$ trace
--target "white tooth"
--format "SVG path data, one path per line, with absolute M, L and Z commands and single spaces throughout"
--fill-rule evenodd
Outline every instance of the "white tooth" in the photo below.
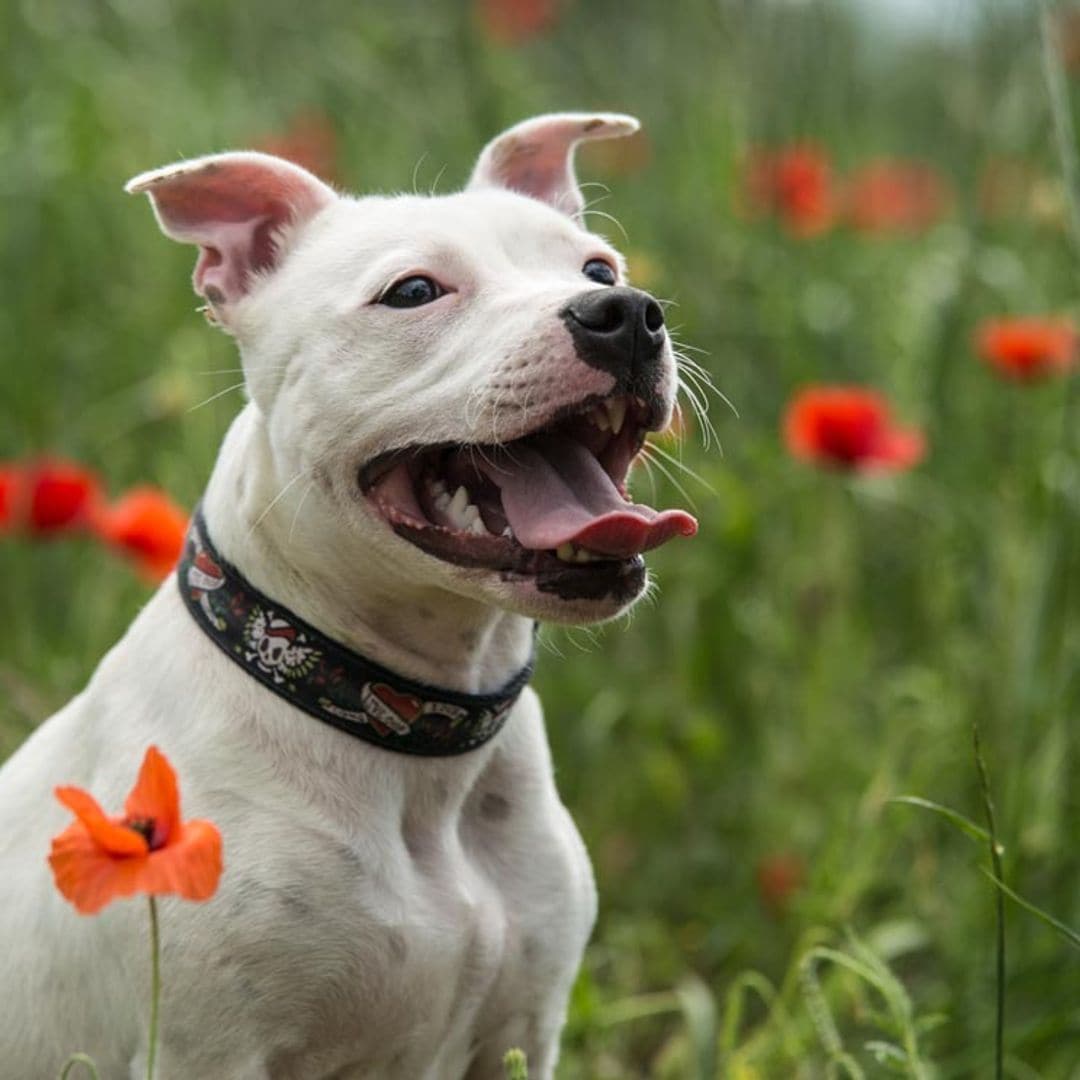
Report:
M 436 496 L 433 501 L 435 508 L 445 513 L 448 509 L 451 503 L 451 498 L 448 492 L 444 490 Z
M 489 531 L 486 527 L 481 517 L 478 513 L 476 518 L 470 522 L 468 531 L 476 535 L 490 535 Z
M 590 418 L 593 424 L 602 431 L 608 431 L 610 427 L 607 410 L 600 406 L 594 406 L 591 411 Z
M 511 527 L 508 525 L 504 527 L 501 535 L 506 538 L 513 538 L 513 533 Z
M 449 511 L 450 516 L 456 518 L 460 516 L 464 513 L 466 507 L 470 502 L 468 490 L 463 486 L 459 486 L 453 496 L 450 504 Z
M 480 512 L 475 504 L 469 503 L 461 515 L 463 520 L 470 525 L 476 520 L 480 519 Z
M 624 423 L 627 407 L 627 402 L 626 397 L 619 397 L 606 399 L 605 403 L 610 421 L 611 430 L 616 436 L 620 433 Z
M 559 546 L 556 550 L 556 556 L 561 560 L 569 562 L 575 561 L 575 548 L 572 543 L 568 542 Z

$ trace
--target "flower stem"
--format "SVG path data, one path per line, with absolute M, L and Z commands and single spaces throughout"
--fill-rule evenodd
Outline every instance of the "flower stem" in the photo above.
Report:
M 100 1080 L 100 1076 L 93 1059 L 87 1055 L 82 1053 L 72 1053 L 65 1062 L 59 1075 L 59 1080 L 66 1080 L 73 1068 L 77 1065 L 83 1065 L 90 1073 L 94 1080 Z
M 157 1045 L 159 1016 L 160 980 L 160 941 L 158 917 L 155 897 L 150 894 L 149 901 L 151 945 L 151 1007 L 147 1059 L 147 1080 L 152 1080 L 154 1071 Z
M 995 1080 L 1002 1080 L 1004 1063 L 1004 1044 L 1006 993 L 1006 949 L 1004 892 L 1000 889 L 995 889 L 996 955 L 995 990 L 995 1033 L 994 1037 L 995 1059 Z M 995 810 L 991 794 L 988 772 L 983 754 L 980 733 L 977 720 L 973 713 L 971 722 L 974 753 L 989 836 L 989 850 L 994 876 L 1003 881 L 1002 848 L 997 837 Z

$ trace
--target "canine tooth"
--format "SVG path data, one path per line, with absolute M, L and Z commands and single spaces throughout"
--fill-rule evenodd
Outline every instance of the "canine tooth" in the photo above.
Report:
M 590 418 L 593 424 L 602 431 L 608 431 L 610 428 L 610 423 L 606 409 L 600 406 L 594 406 L 591 411 Z
M 451 500 L 448 512 L 451 517 L 456 518 L 461 516 L 464 512 L 467 506 L 470 505 L 469 493 L 463 485 L 457 488 Z
M 627 407 L 627 401 L 625 397 L 618 397 L 605 400 L 605 404 L 610 422 L 611 430 L 616 436 L 620 433 L 624 423 Z
M 508 525 L 504 527 L 501 535 L 505 538 L 513 538 L 513 533 L 511 527 Z
M 470 521 L 468 531 L 476 535 L 490 535 L 489 531 L 486 527 L 482 519 L 478 513 L 475 519 Z
M 473 522 L 480 519 L 480 513 L 478 508 L 475 504 L 469 503 L 465 508 L 462 514 L 462 518 L 468 525 L 472 525 Z
M 568 542 L 559 546 L 556 550 L 556 556 L 561 560 L 569 562 L 575 561 L 575 547 L 572 543 Z

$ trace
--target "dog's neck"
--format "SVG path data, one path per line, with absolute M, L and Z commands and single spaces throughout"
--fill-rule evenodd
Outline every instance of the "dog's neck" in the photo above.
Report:
M 452 690 L 470 693 L 496 692 L 527 664 L 532 650 L 532 621 L 436 588 L 412 582 L 380 552 L 328 542 L 328 536 L 339 535 L 318 476 L 302 473 L 297 477 L 280 475 L 260 412 L 250 403 L 231 426 L 202 503 L 208 529 L 220 553 L 260 590 L 342 644 L 411 679 Z

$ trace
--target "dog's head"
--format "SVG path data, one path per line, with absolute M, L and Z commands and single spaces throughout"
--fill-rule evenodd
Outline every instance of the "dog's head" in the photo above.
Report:
M 317 511 L 342 544 L 383 551 L 415 578 L 531 616 L 562 621 L 591 621 L 613 616 L 639 596 L 647 581 L 641 552 L 697 528 L 689 514 L 632 504 L 626 490 L 627 473 L 647 434 L 670 423 L 677 373 L 661 307 L 649 294 L 626 285 L 623 260 L 607 241 L 583 227 L 584 202 L 572 169 L 574 148 L 582 140 L 627 135 L 638 127 L 632 118 L 606 114 L 558 114 L 527 120 L 496 138 L 482 151 L 466 190 L 450 196 L 343 197 L 297 165 L 259 153 L 228 153 L 181 163 L 134 178 L 127 190 L 148 193 L 165 234 L 200 247 L 193 283 L 213 319 L 238 338 L 251 397 L 262 412 L 280 472 L 315 477 Z

